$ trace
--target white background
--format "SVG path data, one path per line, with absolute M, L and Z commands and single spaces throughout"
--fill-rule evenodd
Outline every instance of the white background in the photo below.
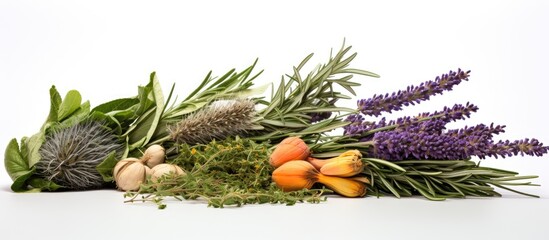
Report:
M 492 122 L 507 125 L 507 131 L 497 139 L 518 139 L 534 137 L 549 145 L 549 129 L 547 125 L 547 57 L 549 53 L 549 1 L 275 1 L 234 1 L 156 2 L 122 1 L 0 1 L 0 67 L 2 115 L 0 126 L 0 149 L 4 149 L 10 139 L 31 135 L 38 130 L 49 110 L 49 87 L 54 84 L 62 94 L 75 88 L 95 106 L 111 99 L 136 95 L 137 85 L 146 84 L 150 72 L 156 71 L 165 91 L 176 81 L 176 94 L 185 97 L 211 69 L 219 75 L 232 68 L 243 69 L 259 57 L 258 69 L 266 69 L 256 84 L 276 82 L 310 52 L 316 53 L 312 66 L 325 61 L 331 48 L 339 49 L 344 39 L 359 54 L 352 66 L 381 74 L 380 79 L 362 77 L 355 79 L 363 83 L 354 99 L 343 104 L 353 108 L 357 99 L 405 88 L 458 68 L 472 70 L 470 79 L 444 95 L 395 115 L 414 114 L 470 101 L 481 108 L 471 119 L 450 125 L 454 127 Z M 508 239 L 540 239 L 549 233 L 544 223 L 549 212 L 549 156 L 539 158 L 521 157 L 485 160 L 483 165 L 514 170 L 526 175 L 540 175 L 535 181 L 543 186 L 521 189 L 539 195 L 542 199 L 531 199 L 503 191 L 504 198 L 452 200 L 433 202 L 418 198 L 407 199 L 381 198 L 349 199 L 331 198 L 325 203 L 317 205 L 301 204 L 291 207 L 265 205 L 223 210 L 208 208 L 203 203 L 173 202 L 163 212 L 148 204 L 123 204 L 122 193 L 111 190 L 61 193 L 15 194 L 8 189 L 12 182 L 5 171 L 0 171 L 0 235 L 2 239 L 30 238 L 91 239 L 131 236 L 144 239 L 221 237 L 232 239 L 284 238 L 331 239 L 343 237 L 351 239 L 385 238 Z

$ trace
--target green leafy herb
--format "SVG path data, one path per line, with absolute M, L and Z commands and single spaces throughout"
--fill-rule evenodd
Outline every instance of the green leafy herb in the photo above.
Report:
M 293 68 L 293 73 L 286 75 L 287 81 L 283 78 L 275 92 L 273 92 L 270 101 L 258 101 L 266 107 L 258 113 L 257 124 L 265 128 L 249 137 L 257 141 L 268 141 L 277 142 L 286 137 L 293 135 L 299 135 L 307 142 L 316 142 L 321 135 L 338 128 L 348 125 L 348 122 L 342 121 L 342 114 L 333 118 L 328 117 L 333 113 L 341 112 L 346 113 L 355 112 L 356 110 L 335 105 L 338 100 L 351 98 L 338 91 L 335 86 L 339 86 L 351 94 L 355 94 L 354 88 L 362 84 L 351 81 L 353 74 L 363 75 L 373 77 L 379 77 L 379 75 L 363 70 L 349 68 L 350 62 L 356 57 L 357 53 L 346 56 L 352 47 L 345 47 L 344 43 L 341 49 L 325 63 L 303 77 L 300 72 L 307 62 L 312 58 L 313 54 L 308 55 L 298 66 Z M 329 114 L 327 119 L 317 122 L 313 122 L 312 115 L 319 113 Z
M 118 162 L 117 155 L 116 151 L 112 151 L 107 157 L 104 161 L 99 164 L 96 168 L 99 173 L 102 177 L 105 182 L 112 182 L 113 180 L 113 170 L 117 162 Z
M 27 161 L 23 157 L 19 149 L 19 146 L 16 139 L 12 139 L 9 143 L 6 149 L 4 157 L 5 161 L 5 167 L 8 173 L 12 180 L 14 180 L 22 175 L 26 174 L 30 169 Z
M 75 90 L 68 91 L 64 99 L 61 103 L 58 110 L 58 114 L 57 121 L 61 121 L 68 117 L 69 116 L 79 108 L 82 100 L 81 96 L 79 92 Z
M 529 194 L 512 189 L 505 186 L 540 186 L 529 182 L 517 182 L 517 181 L 537 178 L 537 176 L 518 176 L 518 173 L 510 171 L 486 167 L 482 167 L 477 163 L 471 160 L 418 160 L 400 161 L 392 163 L 381 159 L 366 158 L 362 160 L 369 164 L 364 173 L 372 178 L 372 185 L 370 194 L 379 196 L 385 193 L 391 194 L 397 197 L 406 197 L 420 194 L 430 200 L 443 200 L 449 198 L 461 198 L 469 196 L 484 197 L 488 197 L 501 196 L 494 187 L 505 189 L 520 194 L 532 197 L 539 197 L 534 195 Z

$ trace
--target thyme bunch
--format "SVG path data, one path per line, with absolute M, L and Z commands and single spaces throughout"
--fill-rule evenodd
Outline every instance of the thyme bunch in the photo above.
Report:
M 211 141 L 210 143 L 191 146 L 186 144 L 179 145 L 179 154 L 170 163 L 179 165 L 188 173 L 182 176 L 168 175 L 163 176 L 156 182 L 151 181 L 142 185 L 139 191 L 127 193 L 126 196 L 131 198 L 125 202 L 145 201 L 154 202 L 161 208 L 165 207 L 163 201 L 165 197 L 172 197 L 179 200 L 206 200 L 209 206 L 220 208 L 227 206 L 240 206 L 246 204 L 278 203 L 292 205 L 298 202 L 306 202 L 317 203 L 325 200 L 324 194 L 331 191 L 324 189 L 315 189 L 292 192 L 283 192 L 271 181 L 271 174 L 274 169 L 268 162 L 270 144 L 266 143 L 257 143 L 248 139 L 242 139 L 237 137 L 219 141 Z

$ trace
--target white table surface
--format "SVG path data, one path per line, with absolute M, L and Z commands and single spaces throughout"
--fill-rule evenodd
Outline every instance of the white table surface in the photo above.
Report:
M 481 198 L 451 199 L 439 202 L 430 201 L 419 197 L 400 199 L 391 197 L 350 199 L 330 196 L 327 201 L 319 204 L 300 203 L 294 206 L 274 205 L 248 205 L 239 208 L 233 207 L 218 209 L 207 207 L 204 202 L 167 200 L 167 209 L 159 210 L 153 203 L 123 203 L 123 193 L 115 190 L 104 190 L 73 192 L 19 194 L 11 192 L 8 185 L 3 183 L 0 189 L 0 232 L 4 239 L 80 239 L 167 239 L 171 238 L 182 239 L 545 239 L 548 233 L 547 220 L 549 213 L 549 202 L 548 185 L 524 189 L 531 193 L 541 195 L 540 199 L 524 197 L 503 191 L 504 196 L 497 198 Z M 548 163 L 539 165 L 547 170 Z

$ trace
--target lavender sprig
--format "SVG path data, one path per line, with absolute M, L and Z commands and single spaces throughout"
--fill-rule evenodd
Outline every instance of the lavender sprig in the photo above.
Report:
M 459 68 L 457 72 L 451 71 L 447 74 L 437 77 L 434 81 L 432 80 L 423 83 L 418 86 L 411 85 L 404 90 L 393 92 L 390 96 L 388 93 L 384 95 L 374 95 L 372 98 L 359 100 L 357 104 L 361 113 L 368 116 L 379 116 L 383 112 L 389 112 L 401 110 L 403 106 L 414 105 L 422 101 L 429 100 L 432 95 L 441 94 L 445 91 L 450 91 L 456 85 L 460 83 L 464 80 L 468 80 L 470 71 L 463 71 Z
M 488 126 L 484 124 L 479 124 L 475 126 L 471 127 L 465 126 L 464 128 L 458 129 L 452 129 L 445 133 L 448 135 L 464 137 L 473 135 L 484 136 L 491 136 L 500 134 L 505 132 L 505 125 L 498 125 L 494 126 L 493 122 L 490 126 Z
M 392 130 L 398 128 L 405 128 L 413 126 L 425 121 L 428 121 L 438 119 L 439 121 L 435 123 L 434 122 L 429 124 L 436 124 L 440 128 L 444 126 L 447 123 L 468 118 L 472 113 L 477 111 L 478 107 L 474 104 L 466 103 L 465 105 L 457 104 L 452 107 L 444 107 L 442 111 L 436 111 L 432 113 L 425 112 L 414 117 L 407 116 L 395 119 L 397 120 L 386 121 L 386 118 L 382 118 L 377 122 L 365 122 L 364 117 L 358 114 L 350 115 L 346 120 L 352 123 L 344 127 L 344 135 L 359 137 L 363 140 L 370 140 L 373 134 L 380 131 Z
M 480 124 L 474 127 L 451 131 L 446 133 L 436 134 L 421 131 L 417 132 L 401 131 L 391 131 L 377 132 L 370 142 L 373 146 L 370 150 L 370 155 L 375 157 L 393 161 L 397 161 L 411 159 L 427 159 L 448 160 L 467 159 L 476 156 L 482 159 L 489 157 L 496 157 L 500 156 L 504 158 L 518 155 L 541 156 L 549 151 L 549 147 L 545 146 L 536 139 L 531 139 L 517 140 L 512 142 L 508 140 L 495 143 L 492 138 L 494 134 L 497 134 L 503 131 L 503 126 L 488 126 Z
M 549 149 L 549 146 L 543 146 L 543 144 L 536 139 L 526 138 L 522 140 L 516 140 L 512 142 L 508 140 L 502 141 L 502 140 L 490 146 L 489 150 L 485 156 L 492 156 L 496 158 L 498 157 L 498 155 L 504 158 L 507 156 L 508 157 L 520 155 L 523 156 L 527 155 L 532 156 L 541 156 L 548 153 Z
M 397 161 L 411 159 L 456 159 L 456 160 L 469 158 L 470 156 L 465 149 L 466 141 L 451 136 L 431 134 L 420 132 L 416 133 L 403 131 L 385 131 L 383 132 L 377 132 L 374 136 L 372 142 L 373 146 L 369 155 L 374 157 L 392 161 Z

